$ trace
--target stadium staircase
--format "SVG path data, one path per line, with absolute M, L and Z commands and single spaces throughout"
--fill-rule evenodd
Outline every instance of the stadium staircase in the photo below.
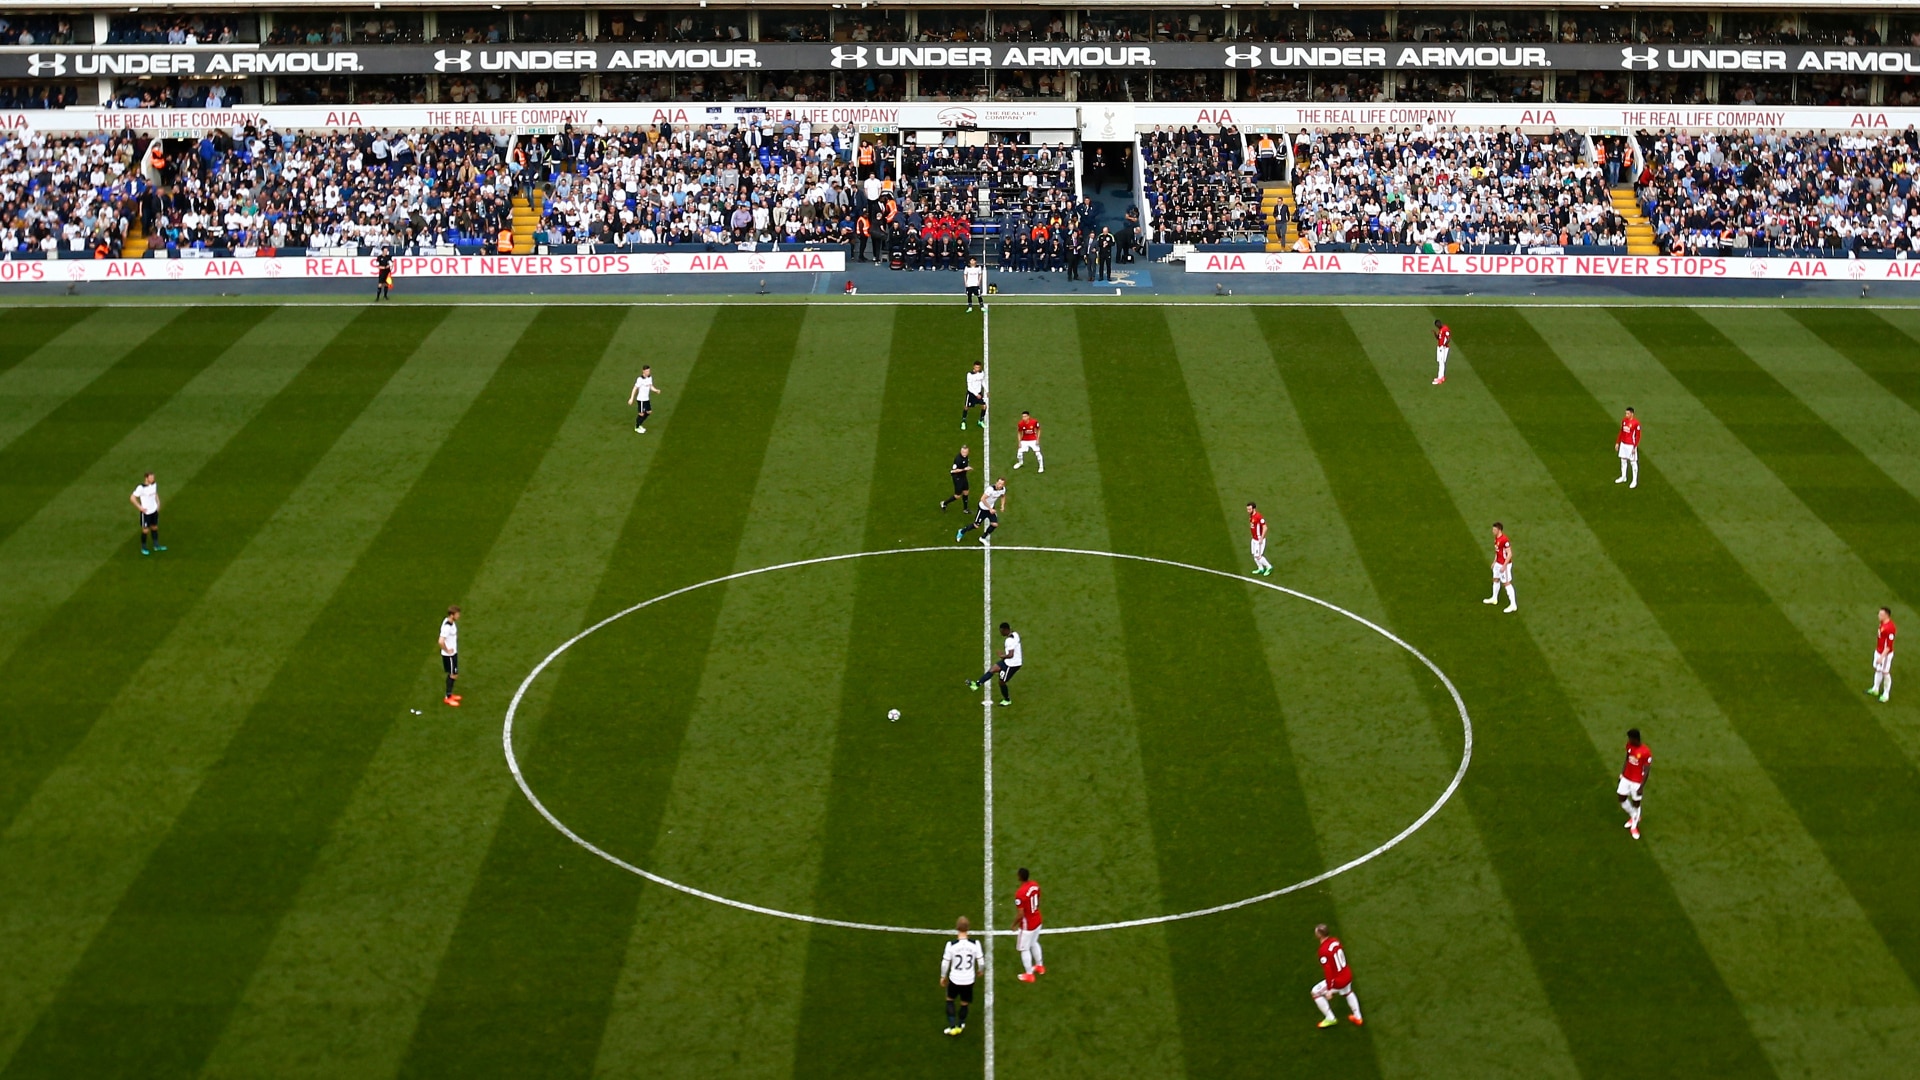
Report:
M 1658 255 L 1659 251 L 1654 239 L 1653 228 L 1646 218 L 1638 202 L 1636 189 L 1631 183 L 1611 188 L 1610 195 L 1616 211 L 1626 223 L 1628 253 L 1634 255 Z
M 142 259 L 148 250 L 149 244 L 141 222 L 136 220 L 130 223 L 128 232 L 123 242 L 121 258 Z
M 1266 250 L 1270 252 L 1280 252 L 1288 250 L 1296 234 L 1297 206 L 1294 199 L 1290 183 L 1284 182 L 1267 182 L 1262 185 L 1261 216 L 1266 225 L 1267 239 Z M 1288 209 L 1286 231 L 1283 236 L 1275 229 L 1272 219 L 1274 205 L 1285 203 Z
M 532 254 L 535 250 L 535 233 L 539 230 L 546 195 L 543 189 L 535 188 L 531 203 L 524 195 L 515 194 L 512 203 L 512 229 L 515 254 Z

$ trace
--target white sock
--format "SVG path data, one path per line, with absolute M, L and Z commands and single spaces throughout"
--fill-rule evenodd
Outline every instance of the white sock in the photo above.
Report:
M 1624 481 L 1628 478 L 1629 472 L 1629 467 L 1630 463 L 1626 460 L 1622 458 L 1621 463 L 1620 479 Z
M 1517 600 L 1515 596 L 1514 588 L 1511 584 L 1507 584 L 1505 588 L 1509 603 L 1509 605 L 1517 607 Z
M 1035 449 L 1034 453 L 1037 463 L 1039 469 L 1044 470 L 1044 455 L 1039 451 Z
M 1019 951 L 1024 972 L 1030 974 L 1035 966 L 1035 961 L 1032 954 L 1033 950 L 1030 948 L 1021 948 Z
M 1492 603 L 1497 601 L 1499 597 L 1501 587 L 1500 583 L 1496 580 L 1493 585 L 1493 592 L 1488 602 Z
M 1033 959 L 1033 963 L 1036 968 L 1044 966 L 1044 961 L 1042 947 L 1036 934 L 1035 939 L 1030 947 Z
M 1441 379 L 1445 378 L 1446 361 L 1443 359 L 1437 360 L 1438 366 L 1438 373 L 1437 377 Z
M 1890 695 L 1891 685 L 1891 675 L 1888 673 L 1883 676 L 1882 689 L 1882 695 Z
M 1880 692 L 1882 685 L 1884 676 L 1880 672 L 1876 671 L 1874 677 L 1873 683 L 1869 693 L 1876 694 Z
M 1255 559 L 1257 569 L 1270 569 L 1271 563 L 1263 556 L 1259 556 Z
M 1347 1005 L 1351 1014 L 1356 1020 L 1363 1019 L 1360 1006 L 1356 994 L 1349 990 L 1346 999 Z
M 1623 811 L 1631 821 L 1634 813 L 1630 799 L 1624 797 L 1619 799 L 1620 805 Z
M 1637 460 L 1631 463 L 1632 477 L 1630 486 L 1637 485 L 1638 475 L 1638 465 Z
M 1642 809 L 1642 804 L 1640 800 L 1633 800 L 1631 804 L 1630 815 L 1630 821 L 1636 826 L 1641 819 Z
M 1335 1016 L 1328 1001 L 1322 997 L 1316 996 L 1314 999 L 1315 1003 L 1326 1019 L 1326 1020 L 1331 1021 L 1335 1020 Z

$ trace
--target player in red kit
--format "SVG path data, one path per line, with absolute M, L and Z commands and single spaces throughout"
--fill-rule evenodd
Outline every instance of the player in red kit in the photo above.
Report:
M 1442 385 L 1446 380 L 1446 367 L 1450 350 L 1451 334 L 1450 327 L 1437 318 L 1434 322 L 1434 331 L 1436 343 L 1436 360 L 1438 369 L 1437 376 L 1433 381 L 1433 385 Z
M 1880 607 L 1878 611 L 1879 625 L 1873 662 L 1874 676 L 1873 686 L 1866 692 L 1870 696 L 1876 696 L 1883 704 L 1889 700 L 1891 685 L 1891 667 L 1893 660 L 1896 629 L 1889 607 Z
M 1641 440 L 1641 425 L 1632 407 L 1626 407 L 1616 440 L 1616 447 L 1622 470 L 1615 483 L 1628 483 L 1631 488 L 1637 488 L 1638 474 L 1638 452 Z M 1629 482 L 1629 470 L 1632 478 Z
M 1247 503 L 1248 518 L 1251 540 L 1250 545 L 1256 568 L 1253 574 L 1261 576 L 1271 576 L 1272 565 L 1265 556 L 1267 536 L 1267 522 L 1254 503 Z
M 1018 977 L 1019 981 L 1033 983 L 1038 975 L 1046 974 L 1041 946 L 1038 939 L 1042 928 L 1041 889 L 1038 883 L 1032 881 L 1028 868 L 1020 868 L 1017 872 L 1019 883 L 1014 900 L 1017 911 L 1015 926 L 1017 947 L 1025 970 Z
M 1512 582 L 1512 549 L 1510 539 L 1504 532 L 1502 523 L 1496 522 L 1491 526 L 1495 544 L 1494 560 L 1492 564 L 1493 594 L 1482 602 L 1489 604 L 1498 604 L 1501 590 L 1505 589 L 1509 602 L 1504 611 L 1510 613 L 1517 611 L 1517 603 Z
M 1030 413 L 1023 411 L 1017 424 L 1018 436 L 1015 469 L 1023 467 L 1025 455 L 1031 450 L 1037 460 L 1038 472 L 1044 473 L 1044 457 L 1040 445 L 1040 423 Z
M 1628 816 L 1626 827 L 1634 839 L 1640 839 L 1639 824 L 1642 813 L 1643 789 L 1651 767 L 1652 756 L 1650 748 L 1642 742 L 1638 728 L 1627 731 L 1626 755 L 1617 788 L 1620 805 Z
M 1352 986 L 1352 972 L 1339 939 L 1332 936 L 1324 923 L 1315 927 L 1315 934 L 1319 941 L 1318 958 L 1324 979 L 1312 988 L 1311 996 L 1325 1018 L 1317 1024 L 1321 1029 L 1335 1026 L 1337 1022 L 1329 1000 L 1335 994 L 1345 998 L 1349 1012 L 1349 1020 L 1358 1027 L 1364 1023 L 1359 1002 Z

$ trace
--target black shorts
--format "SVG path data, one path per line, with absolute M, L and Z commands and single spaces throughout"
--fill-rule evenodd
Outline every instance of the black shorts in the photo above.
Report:
M 965 494 L 969 492 L 969 481 L 966 474 L 952 474 L 953 490 L 956 495 Z
M 157 528 L 159 524 L 159 511 L 148 513 L 142 512 L 139 516 L 142 529 L 148 529 Z
M 982 507 L 976 513 L 976 525 L 997 524 L 997 512 Z
M 452 655 L 442 655 L 443 669 L 446 674 L 455 675 L 459 673 L 457 653 Z
M 651 409 L 650 399 L 644 399 L 636 403 L 637 412 L 639 416 L 644 417 L 650 415 Z
M 978 299 L 981 295 L 982 289 L 978 286 L 965 286 L 965 293 L 969 299 Z
M 966 396 L 966 408 L 979 407 L 984 408 L 987 404 L 982 396 L 968 392 Z
M 379 273 L 378 280 L 379 285 L 385 287 L 390 287 L 392 282 L 392 275 L 391 271 L 383 271 Z
M 1017 675 L 1023 665 L 1019 666 L 1008 665 L 1003 662 L 998 665 L 999 679 L 1003 685 L 1010 682 L 1013 677 Z
M 960 984 L 949 982 L 946 988 L 946 996 L 949 1001 L 958 1000 L 971 1004 L 973 1001 L 975 984 L 971 983 L 965 984 Z

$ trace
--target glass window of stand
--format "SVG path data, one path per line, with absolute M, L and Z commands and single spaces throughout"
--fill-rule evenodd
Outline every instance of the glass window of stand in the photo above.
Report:
M 1719 104 L 1758 106 L 1793 104 L 1794 100 L 1794 77 L 1790 75 L 1763 75 L 1747 73 L 1722 73 L 1719 82 Z
M 803 71 L 798 72 L 767 72 L 759 76 L 759 99 L 782 102 L 816 102 L 832 100 L 831 72 Z
M 512 18 L 512 40 L 519 42 L 542 43 L 566 43 L 586 41 L 586 23 L 584 10 L 541 10 L 515 12 Z
M 290 77 L 282 76 L 275 80 L 277 103 L 285 105 L 329 105 L 350 103 L 351 96 L 350 80 L 344 76 L 306 76 Z
M 1020 69 L 996 71 L 993 77 L 993 98 L 997 101 L 1064 100 L 1070 82 L 1069 74 L 1066 70 Z
M 510 40 L 511 24 L 500 10 L 480 10 L 476 11 L 443 11 L 437 15 L 437 29 L 433 39 L 435 43 L 473 44 L 503 44 Z
M 1444 103 L 1468 101 L 1468 87 L 1466 73 L 1459 71 L 1440 71 L 1427 73 L 1395 73 L 1395 101 Z
M 1491 103 L 1531 103 L 1544 101 L 1546 80 L 1544 71 L 1527 71 L 1523 72 L 1475 72 L 1472 83 L 1472 96 L 1475 101 Z
M 1862 75 L 1823 75 L 1801 76 L 1798 81 L 1796 93 L 1799 104 L 1830 106 L 1859 107 L 1867 105 L 1870 100 L 1871 77 Z
M 1567 71 L 1556 74 L 1554 100 L 1559 102 L 1609 104 L 1621 104 L 1627 101 L 1628 78 L 1625 72 L 1593 71 Z
M 987 78 L 985 70 L 923 70 L 918 73 L 918 100 L 939 101 L 986 101 L 988 96 Z
M 900 10 L 863 8 L 859 9 L 850 8 L 833 13 L 832 40 L 842 42 L 903 42 L 908 39 L 906 11 Z
M 353 102 L 357 104 L 402 104 L 427 102 L 427 77 L 415 75 L 379 76 L 358 75 L 352 78 L 351 91 Z M 553 100 L 551 97 L 538 100 Z
M 859 72 L 836 72 L 834 79 L 834 100 L 864 102 L 897 102 L 904 99 L 905 77 L 903 73 L 888 71 L 878 72 L 863 71 Z
M 1238 77 L 1237 98 L 1243 101 L 1272 102 L 1301 102 L 1311 100 L 1310 80 L 1306 72 L 1279 70 L 1256 70 L 1249 72 L 1241 72 Z
M 1498 43 L 1550 43 L 1553 39 L 1551 13 L 1545 10 L 1517 10 L 1496 9 L 1476 11 L 1474 40 Z
M 92 44 L 94 39 L 94 22 L 92 13 L 17 12 L 0 14 L 0 45 L 9 46 Z M 36 96 L 36 100 L 49 100 Z
M 1288 8 L 1263 8 L 1257 9 L 1248 8 L 1239 10 L 1237 39 L 1244 41 L 1269 42 L 1308 41 L 1310 15 L 1306 11 Z
M 1069 41 L 1067 30 L 1067 11 L 1031 10 L 1020 8 L 991 11 L 993 36 L 995 41 L 1024 42 Z
M 1633 40 L 1632 17 L 1629 13 L 1618 11 L 1579 9 L 1560 9 L 1558 39 L 1561 43 L 1624 44 Z
M 716 10 L 701 9 L 647 10 L 618 9 L 600 12 L 597 40 L 608 42 L 692 43 L 741 42 L 748 40 L 748 12 L 736 9 Z
M 821 42 L 829 40 L 830 16 L 838 13 L 817 9 L 764 9 L 759 12 L 757 41 L 765 42 Z
M 1311 100 L 1335 104 L 1381 102 L 1387 99 L 1381 72 L 1335 72 L 1315 71 L 1312 76 Z
M 1225 100 L 1224 71 L 1156 71 L 1151 73 L 1150 99 L 1157 102 L 1207 102 Z
M 671 99 L 671 84 L 668 76 L 653 74 L 634 74 L 630 75 L 603 75 L 600 79 L 599 100 L 610 102 L 650 102 L 665 101 Z
M 1080 87 L 1078 98 L 1082 101 L 1107 101 L 1111 102 L 1142 101 L 1147 100 L 1147 79 L 1144 73 L 1106 70 L 1084 70 L 1079 73 Z
M 1474 27 L 1473 13 L 1464 9 L 1440 9 L 1436 10 L 1405 10 L 1398 13 L 1394 39 L 1404 42 L 1435 43 L 1467 42 L 1471 40 Z
M 919 11 L 917 40 L 927 42 L 971 42 L 987 40 L 987 13 L 982 10 L 924 10 Z
M 1081 10 L 1079 21 L 1079 38 L 1083 41 L 1148 41 L 1151 33 L 1151 18 L 1148 12 L 1126 9 Z
M 144 78 L 116 80 L 113 100 L 122 108 L 222 108 L 243 102 L 253 92 L 244 77 L 206 78 Z M 344 89 L 346 81 L 343 77 L 340 81 Z
M 259 16 L 254 12 L 168 11 L 141 12 L 136 8 L 130 8 L 127 14 L 114 15 L 109 22 L 108 44 L 176 44 L 259 43 Z M 82 17 L 91 22 L 91 15 Z M 343 32 L 340 43 L 346 40 Z
M 1153 17 L 1153 40 L 1168 42 L 1208 42 L 1220 40 L 1224 32 L 1225 21 L 1223 8 L 1207 9 L 1176 9 L 1155 11 Z
M 1387 28 L 1387 12 L 1382 10 L 1321 9 L 1314 11 L 1311 30 L 1311 40 L 1318 42 L 1375 42 L 1392 40 Z
M 1635 73 L 1632 82 L 1631 99 L 1634 104 L 1704 104 L 1706 100 L 1706 78 L 1705 74 L 1653 72 L 1649 73 Z
M 418 12 L 364 9 L 351 11 L 318 11 L 308 10 L 275 12 L 272 17 L 272 27 L 265 40 L 267 44 L 285 45 L 360 44 L 417 44 L 424 41 L 424 16 Z
M 751 85 L 747 72 L 696 72 L 672 76 L 672 100 L 685 102 L 747 101 L 751 96 Z
M 1671 11 L 1663 9 L 1657 12 L 1641 11 L 1637 17 L 1637 39 L 1643 42 L 1661 44 L 1707 44 L 1712 36 L 1711 24 L 1707 13 L 1700 11 Z
M 1722 14 L 1721 42 L 1733 45 L 1762 45 L 1797 44 L 1800 36 L 1797 18 L 1790 12 L 1768 11 L 1727 11 Z
M 89 103 L 96 92 L 94 85 L 62 84 L 38 80 L 0 81 L 0 109 L 23 110 L 76 107 L 83 103 L 83 95 Z
M 1875 20 L 1869 12 L 1862 12 L 1813 13 L 1803 16 L 1803 43 L 1845 46 L 1876 46 L 1882 43 L 1874 26 Z

